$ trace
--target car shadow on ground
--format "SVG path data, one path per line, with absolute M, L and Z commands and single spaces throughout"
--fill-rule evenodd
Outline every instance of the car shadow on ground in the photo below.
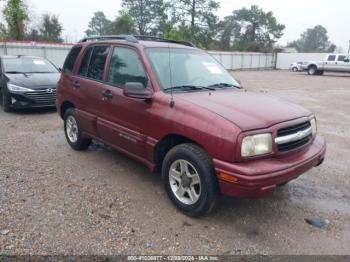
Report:
M 285 185 L 285 186 L 277 188 L 275 192 L 262 198 L 241 198 L 222 195 L 219 196 L 219 202 L 218 206 L 214 212 L 208 216 L 203 217 L 204 221 L 211 221 L 212 219 L 224 221 L 232 219 L 233 216 L 238 217 L 268 217 L 272 218 L 281 214 L 278 210 L 286 206 L 292 196 L 290 190 L 289 185 Z M 169 205 L 170 210 L 181 213 L 171 206 L 172 205 L 166 194 L 162 181 L 160 173 L 153 173 L 149 171 L 147 167 L 135 160 L 106 146 L 99 142 L 93 141 L 87 151 L 99 153 L 104 152 L 108 154 L 108 158 L 113 158 L 121 168 L 128 171 L 128 177 L 126 177 L 122 174 L 114 174 L 123 176 L 123 179 L 134 180 L 135 190 L 139 190 L 141 192 L 149 192 L 146 188 L 142 189 L 141 187 L 151 184 L 154 186 L 154 191 L 162 191 L 163 201 L 165 202 L 160 205 Z M 148 182 L 144 184 L 138 182 L 140 181 Z M 165 212 L 163 209 L 158 212 Z M 178 213 L 173 215 L 179 215 Z

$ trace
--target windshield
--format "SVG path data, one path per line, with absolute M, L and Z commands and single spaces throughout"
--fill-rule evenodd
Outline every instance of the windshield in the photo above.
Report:
M 159 80 L 162 89 L 165 91 L 175 87 L 202 87 L 202 89 L 198 88 L 189 88 L 177 89 L 173 91 L 190 91 L 207 90 L 209 89 L 204 87 L 227 88 L 236 88 L 240 86 L 233 78 L 216 60 L 206 53 L 200 50 L 173 48 L 148 48 L 147 51 L 149 57 L 153 68 Z
M 39 58 L 25 57 L 15 57 L 11 58 L 3 58 L 3 64 L 5 73 L 57 73 L 58 71 L 50 62 L 44 59 Z

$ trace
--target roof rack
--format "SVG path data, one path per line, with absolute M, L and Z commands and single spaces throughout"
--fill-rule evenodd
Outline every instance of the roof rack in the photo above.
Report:
M 84 38 L 78 42 L 81 42 L 79 43 L 93 41 L 112 40 L 125 40 L 131 42 L 137 43 L 138 41 L 134 36 L 130 35 L 103 35 L 101 36 L 92 36 Z
M 196 47 L 191 43 L 190 42 L 174 40 L 157 37 L 153 36 L 139 35 L 104 35 L 102 36 L 93 36 L 84 38 L 78 42 L 81 42 L 97 41 L 110 40 L 125 40 L 129 42 L 136 43 L 140 41 L 154 41 L 158 42 L 171 43 L 184 45 L 192 47 Z

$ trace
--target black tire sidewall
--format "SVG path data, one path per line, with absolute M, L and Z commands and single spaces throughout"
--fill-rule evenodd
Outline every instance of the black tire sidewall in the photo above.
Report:
M 2 105 L 3 107 L 4 112 L 9 112 L 11 109 L 11 103 L 10 99 L 11 99 L 7 93 L 6 90 L 2 89 L 1 92 Z
M 76 116 L 75 110 L 74 108 L 71 108 L 67 109 L 64 115 L 64 131 L 66 139 L 69 144 L 73 149 L 78 150 L 82 150 L 87 148 L 91 141 L 90 139 L 83 138 L 82 135 L 79 120 Z M 74 118 L 77 124 L 78 130 L 78 138 L 76 142 L 71 142 L 66 131 L 67 119 L 69 116 L 75 117 Z
M 215 204 L 217 195 L 217 183 L 214 169 L 213 164 L 207 161 L 203 161 L 203 159 L 195 154 L 196 150 L 201 150 L 197 148 L 193 151 L 189 151 L 184 147 L 176 147 L 169 152 L 165 158 L 162 170 L 162 177 L 165 188 L 168 195 L 171 200 L 175 205 L 179 209 L 186 214 L 195 217 L 203 215 L 211 211 Z M 193 205 L 188 205 L 184 204 L 178 200 L 172 191 L 170 186 L 169 175 L 169 171 L 172 164 L 176 161 L 181 159 L 186 160 L 194 166 L 198 173 L 201 181 L 201 192 L 199 200 Z M 192 146 L 187 144 L 187 147 Z
M 317 67 L 313 66 L 311 66 L 310 68 L 309 66 L 308 73 L 310 75 L 316 75 L 317 73 Z M 315 70 L 314 73 L 310 73 L 312 72 L 309 70 L 314 69 Z

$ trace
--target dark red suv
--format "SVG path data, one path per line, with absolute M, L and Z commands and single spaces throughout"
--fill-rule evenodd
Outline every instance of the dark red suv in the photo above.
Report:
M 57 109 L 64 122 L 64 128 L 67 140 L 71 147 L 77 150 L 82 150 L 88 147 L 92 139 L 98 140 L 132 157 L 148 166 L 150 171 L 161 171 L 165 188 L 170 198 L 179 209 L 188 215 L 197 216 L 207 213 L 215 206 L 220 192 L 229 195 L 247 197 L 258 197 L 274 191 L 276 187 L 296 178 L 311 168 L 320 165 L 323 161 L 326 149 L 325 141 L 317 133 L 315 116 L 309 111 L 300 106 L 260 93 L 248 92 L 207 53 L 194 47 L 188 43 L 143 36 L 105 36 L 94 38 L 86 38 L 73 47 L 65 62 L 57 93 Z

